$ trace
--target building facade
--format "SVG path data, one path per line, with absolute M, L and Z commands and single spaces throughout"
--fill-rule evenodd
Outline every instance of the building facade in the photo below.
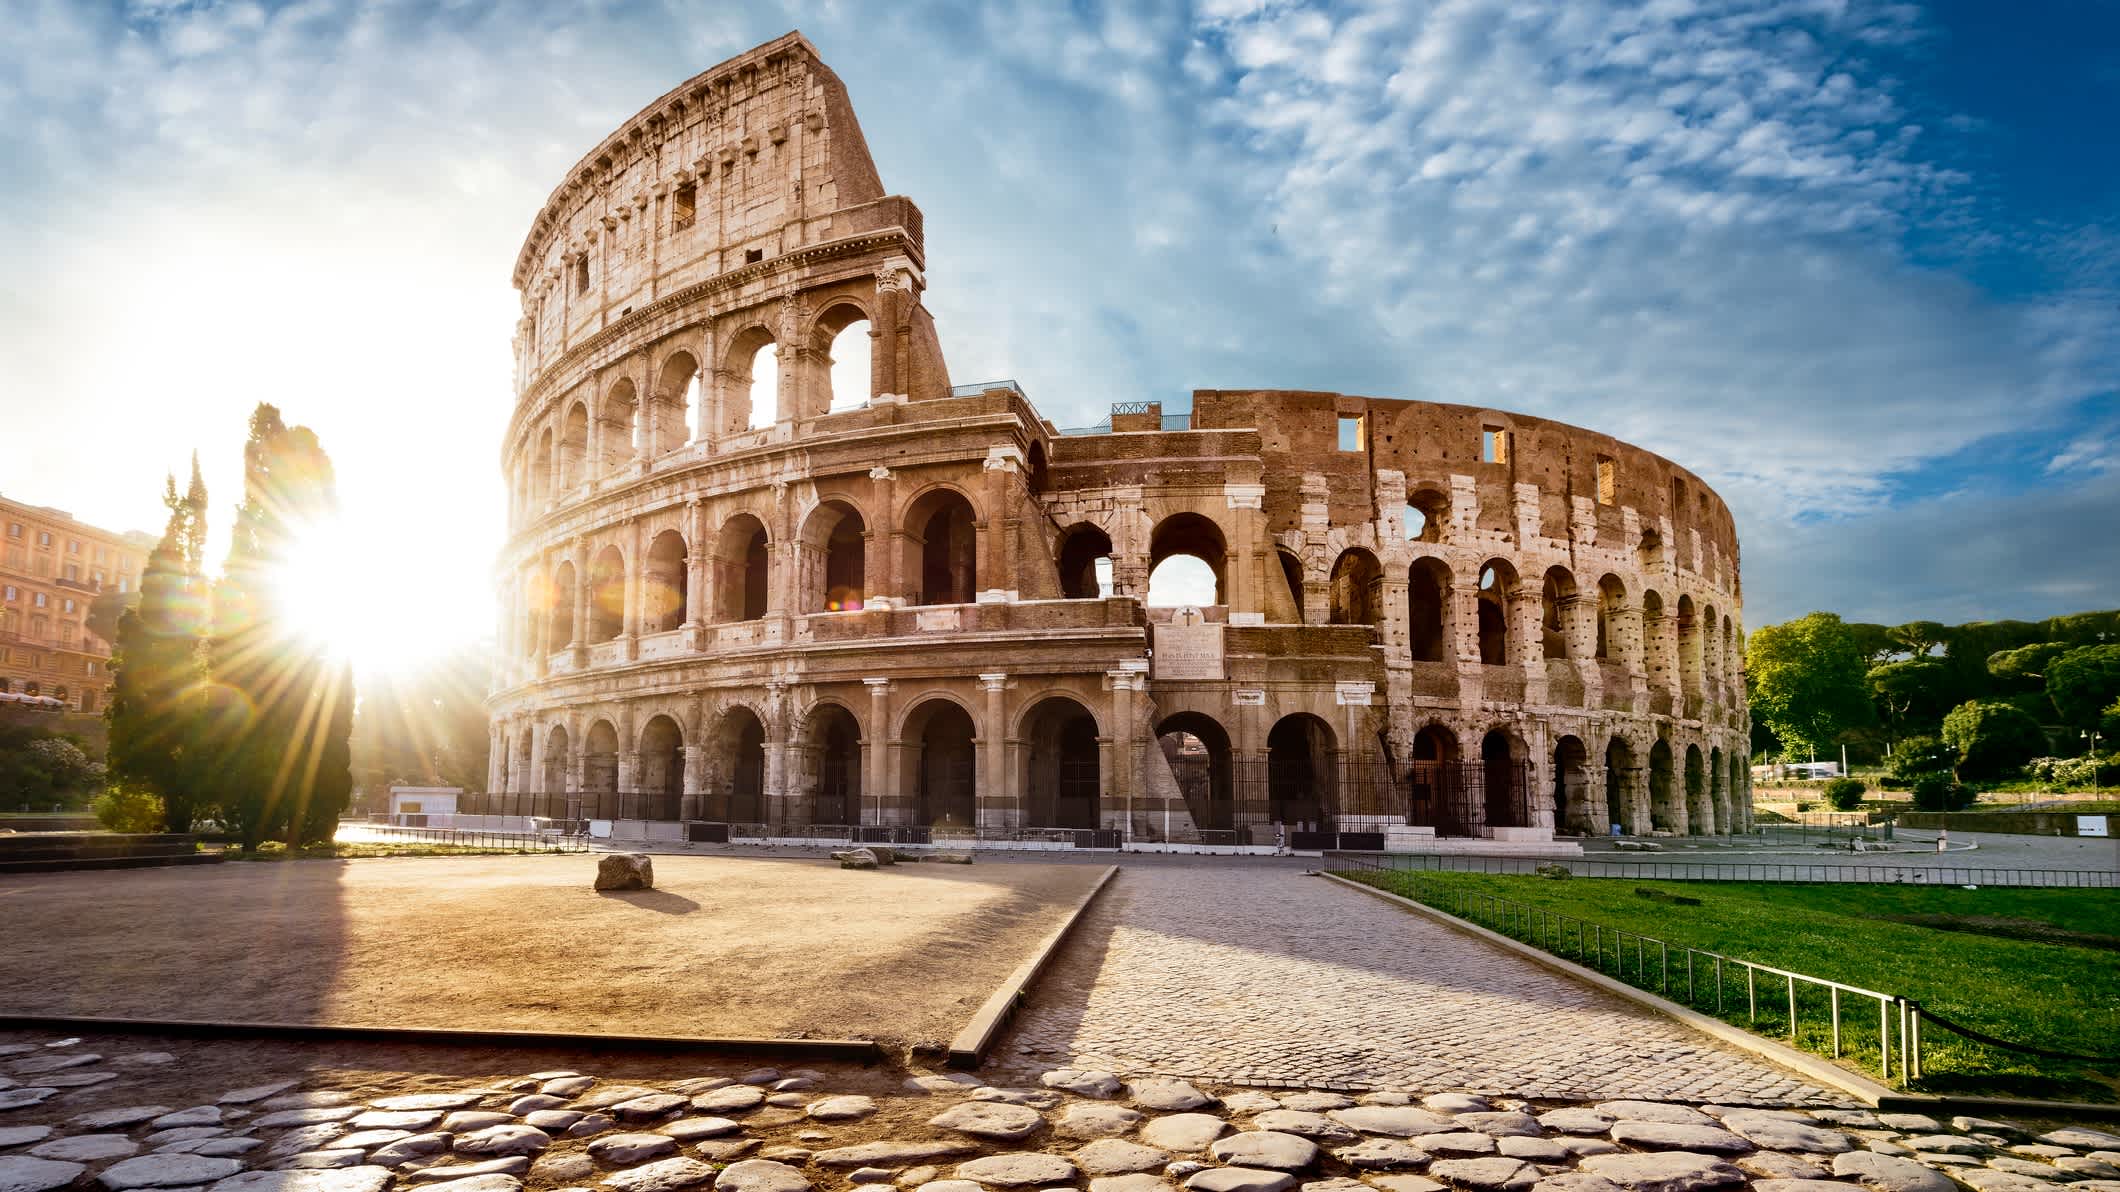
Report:
M 829 835 L 848 825 L 1006 834 L 1093 830 L 1184 840 L 1269 842 L 1299 832 L 1394 846 L 1432 834 L 1540 841 L 1559 833 L 1729 832 L 1749 823 L 1737 539 L 1728 509 L 1696 475 L 1597 432 L 1494 409 L 1315 392 L 1199 390 L 1185 416 L 1130 403 L 1085 432 L 1056 428 L 1013 382 L 952 385 L 928 310 L 921 213 L 909 199 L 885 194 L 841 83 L 796 33 L 710 69 L 648 106 L 579 162 L 540 212 L 518 260 L 517 401 L 502 445 L 512 530 L 500 564 L 502 666 L 492 696 L 492 788 L 597 818 L 719 822 L 764 835 Z M 867 347 L 867 383 L 834 390 L 834 362 Z M 1193 569 L 1191 602 L 1174 608 L 1164 595 L 1177 568 Z
M 153 540 L 138 532 L 119 533 L 88 526 L 64 511 L 0 497 L 0 692 L 56 698 L 78 713 L 101 713 L 109 678 L 107 666 L 112 646 L 88 631 L 89 605 L 105 591 L 131 592 L 137 585 Z

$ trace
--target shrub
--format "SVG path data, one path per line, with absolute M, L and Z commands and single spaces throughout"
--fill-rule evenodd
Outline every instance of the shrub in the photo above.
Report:
M 121 785 L 113 787 L 93 801 L 93 811 L 99 822 L 109 831 L 125 833 L 151 833 L 163 831 L 165 806 L 159 796 L 132 786 Z
M 1926 774 L 1950 770 L 1957 762 L 1956 751 L 1936 737 L 1916 736 L 1902 740 L 1892 756 L 1890 769 L 1892 776 L 1910 781 Z
M 1827 782 L 1824 788 L 1824 796 L 1828 805 L 1837 811 L 1851 811 L 1856 810 L 1868 788 L 1862 781 L 1849 777 L 1840 777 Z
M 1972 804 L 1977 796 L 1970 788 L 1959 782 L 1948 771 L 1936 771 L 1922 775 L 1913 782 L 1912 800 L 1915 810 L 1929 812 L 1946 812 L 1962 810 Z
M 1995 781 L 2015 773 L 2029 761 L 2044 752 L 2048 744 L 2044 731 L 2030 715 L 2010 704 L 1974 700 L 1963 703 L 1946 715 L 1942 723 L 1942 739 L 1958 753 L 1957 773 L 1961 779 L 1972 781 Z

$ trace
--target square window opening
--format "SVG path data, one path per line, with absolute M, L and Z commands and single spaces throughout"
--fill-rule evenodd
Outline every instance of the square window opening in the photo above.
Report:
M 1338 420 L 1338 449 L 1343 452 L 1359 452 L 1365 450 L 1366 445 L 1365 432 L 1365 417 L 1358 416 L 1340 416 Z
M 1596 462 L 1597 501 L 1601 505 L 1611 506 L 1616 502 L 1616 462 L 1609 457 L 1599 456 Z
M 673 230 L 683 230 L 692 227 L 696 218 L 696 185 L 692 183 L 685 183 L 676 188 L 673 194 Z
M 1510 456 L 1510 433 L 1502 428 L 1489 427 L 1482 430 L 1480 462 L 1507 464 Z

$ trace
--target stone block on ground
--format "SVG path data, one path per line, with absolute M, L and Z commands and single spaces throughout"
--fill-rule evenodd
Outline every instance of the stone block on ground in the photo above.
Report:
M 960 1104 L 928 1120 L 930 1125 L 975 1137 L 1011 1142 L 1023 1139 L 1043 1127 L 1045 1122 L 1041 1114 L 1027 1106 L 996 1102 L 971 1101 Z
M 716 1169 L 707 1164 L 687 1157 L 675 1157 L 612 1173 L 603 1180 L 603 1186 L 621 1192 L 671 1192 L 708 1183 L 716 1177 Z
M 1151 1118 L 1141 1129 L 1141 1138 L 1149 1145 L 1179 1153 L 1196 1153 L 1202 1151 L 1229 1129 L 1228 1123 L 1218 1116 L 1204 1113 L 1188 1112 Z
M 391 1173 L 386 1167 L 370 1165 L 352 1168 L 245 1172 L 225 1178 L 212 1185 L 210 1192 L 380 1192 L 390 1183 Z
M 715 1181 L 716 1192 L 809 1192 L 811 1184 L 798 1168 L 770 1160 L 755 1159 L 736 1162 L 724 1169 Z
M 47 1192 L 72 1185 L 87 1170 L 83 1164 L 45 1159 L 24 1155 L 0 1156 L 0 1192 Z
M 598 1161 L 615 1166 L 629 1166 L 675 1154 L 680 1144 L 677 1139 L 664 1134 L 634 1133 L 610 1134 L 592 1141 L 587 1148 L 589 1154 Z
M 1633 1192 L 1708 1192 L 1713 1189 L 1732 1188 L 1746 1184 L 1744 1173 L 1736 1167 L 1712 1156 L 1682 1152 L 1661 1152 L 1593 1156 L 1583 1160 L 1581 1170 L 1607 1179 Z
M 652 860 L 646 853 L 610 853 L 600 857 L 594 885 L 596 891 L 617 891 L 653 889 L 654 884 Z
M 842 869 L 869 870 L 877 869 L 881 863 L 875 851 L 868 848 L 835 851 L 829 855 Z
M 1210 1152 L 1218 1161 L 1234 1166 L 1289 1171 L 1304 1169 L 1316 1161 L 1319 1151 L 1317 1144 L 1299 1136 L 1270 1131 L 1245 1131 L 1222 1138 L 1211 1145 Z
M 1093 1176 L 1127 1174 L 1160 1170 L 1173 1159 L 1168 1151 L 1116 1138 L 1102 1138 L 1078 1148 L 1072 1156 L 1076 1164 L 1084 1173 Z
M 1031 1152 L 1017 1152 L 987 1156 L 958 1164 L 955 1175 L 990 1186 L 1007 1188 L 1040 1187 L 1071 1183 L 1077 1174 L 1073 1163 L 1060 1156 Z
M 1062 1068 L 1046 1072 L 1041 1077 L 1041 1083 L 1047 1087 L 1075 1093 L 1081 1096 L 1099 1099 L 1112 1099 L 1124 1091 L 1124 1085 L 1108 1071 Z
M 151 1154 L 123 1160 L 101 1171 L 97 1178 L 105 1187 L 120 1192 L 132 1189 L 178 1187 L 208 1183 L 233 1175 L 243 1170 L 243 1163 L 231 1158 L 189 1155 Z
M 1186 1179 L 1184 1187 L 1192 1192 L 1283 1192 L 1295 1186 L 1295 1178 L 1286 1172 L 1236 1166 L 1206 1169 L 1193 1174 Z
M 1435 1163 L 1429 1168 L 1429 1174 L 1459 1187 L 1475 1189 L 1481 1192 L 1523 1192 L 1538 1182 L 1541 1173 L 1528 1162 L 1501 1156 L 1479 1158 L 1442 1160 Z

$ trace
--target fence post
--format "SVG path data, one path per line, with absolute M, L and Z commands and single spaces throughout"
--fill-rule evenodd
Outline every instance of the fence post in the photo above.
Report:
M 1756 989 L 1756 970 L 1748 962 L 1746 966 L 1748 993 L 1748 1012 L 1750 1021 L 1756 1024 L 1757 1014 Z
M 1787 979 L 1788 989 L 1789 1024 L 1789 1036 L 1792 1042 L 1797 1038 L 1797 1019 L 1796 994 L 1794 976 L 1790 975 Z
M 1838 985 L 1830 986 L 1831 1037 L 1832 1056 L 1837 1059 L 1841 1053 L 1840 1014 L 1840 990 Z

